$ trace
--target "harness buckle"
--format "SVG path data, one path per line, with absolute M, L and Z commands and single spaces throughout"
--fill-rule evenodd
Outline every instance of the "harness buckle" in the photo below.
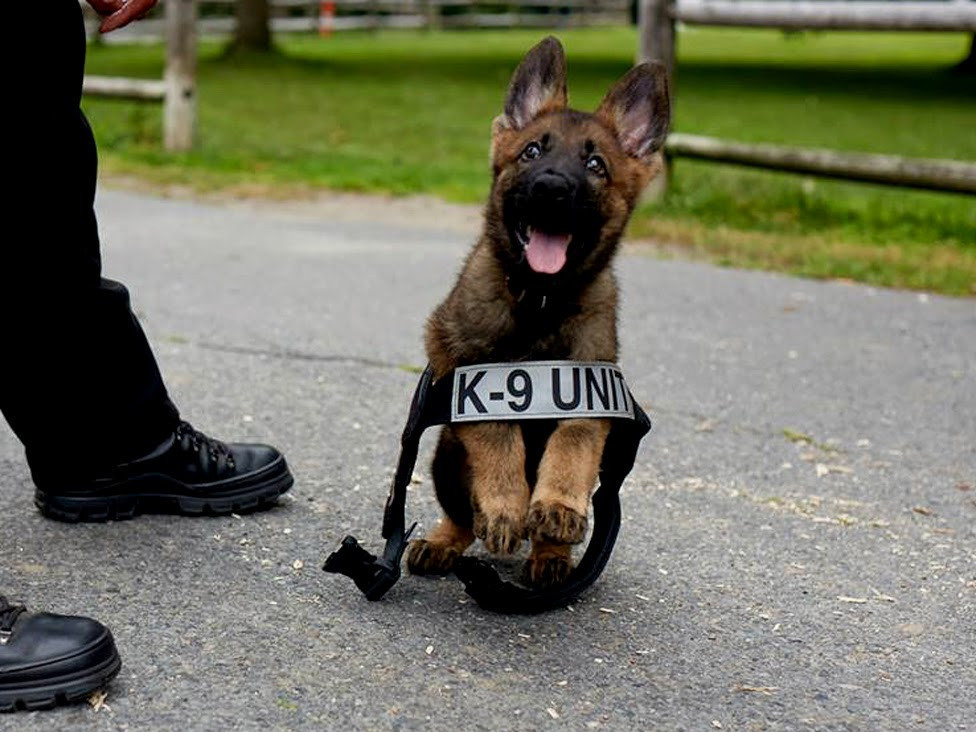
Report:
M 363 548 L 355 537 L 348 535 L 341 541 L 339 548 L 327 558 L 323 566 L 323 571 L 344 575 L 351 578 L 364 595 L 371 601 L 379 600 L 401 577 L 400 567 L 403 554 L 408 544 L 408 538 L 416 526 L 415 522 L 407 531 L 401 532 L 399 538 L 392 538 L 388 543 L 383 557 L 377 557 Z
M 323 567 L 326 572 L 341 574 L 350 577 L 365 596 L 372 601 L 378 600 L 397 582 L 401 575 L 399 564 L 391 565 L 362 548 L 355 537 L 349 535 L 343 539 L 338 549 L 328 557 Z

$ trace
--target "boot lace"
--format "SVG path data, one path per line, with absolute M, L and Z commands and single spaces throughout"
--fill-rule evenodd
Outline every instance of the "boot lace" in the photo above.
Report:
M 176 438 L 197 452 L 204 450 L 208 452 L 214 465 L 218 464 L 221 457 L 229 468 L 233 470 L 236 466 L 234 458 L 226 444 L 195 429 L 188 422 L 180 422 L 175 431 Z
M 18 616 L 27 610 L 24 606 L 10 604 L 5 597 L 0 596 L 0 645 L 6 644 L 12 632 L 13 626 Z

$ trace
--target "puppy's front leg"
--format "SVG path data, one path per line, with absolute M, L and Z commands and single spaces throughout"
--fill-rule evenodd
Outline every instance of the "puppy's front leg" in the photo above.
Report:
M 585 534 L 590 495 L 596 484 L 605 441 L 610 429 L 610 421 L 603 419 L 573 419 L 560 421 L 548 441 L 538 471 L 538 477 L 528 514 L 527 529 L 534 542 L 569 544 L 582 542 Z
M 520 427 L 516 424 L 501 422 L 485 422 L 455 426 L 456 431 L 466 450 L 471 474 L 471 495 L 474 512 L 474 535 L 482 539 L 489 553 L 509 556 L 517 551 L 525 534 L 525 521 L 530 492 L 525 473 L 525 447 Z
M 412 574 L 421 575 L 442 575 L 452 571 L 456 560 L 474 540 L 474 536 L 470 528 L 457 525 L 450 517 L 445 515 L 425 538 L 411 541 L 407 553 L 407 567 Z

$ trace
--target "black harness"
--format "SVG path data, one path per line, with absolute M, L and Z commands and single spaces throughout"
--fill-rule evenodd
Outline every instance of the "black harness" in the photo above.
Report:
M 593 496 L 593 529 L 586 551 L 565 582 L 555 587 L 543 590 L 530 589 L 502 580 L 491 564 L 479 559 L 463 556 L 456 560 L 453 572 L 464 584 L 465 589 L 483 608 L 500 613 L 536 613 L 564 606 L 572 602 L 598 578 L 610 557 L 621 522 L 619 488 L 633 466 L 641 439 L 651 428 L 651 421 L 627 390 L 632 408 L 628 415 L 613 414 L 611 430 L 606 440 L 599 473 L 599 487 Z M 412 477 L 422 433 L 429 427 L 451 422 L 454 393 L 454 371 L 435 382 L 429 365 L 422 374 L 413 398 L 407 422 L 402 436 L 400 457 L 384 513 L 382 535 L 386 542 L 383 556 L 376 557 L 361 547 L 354 536 L 346 536 L 337 550 L 328 557 L 323 568 L 326 572 L 342 574 L 352 578 L 368 600 L 378 600 L 399 580 L 401 559 L 416 523 L 405 529 L 406 491 Z

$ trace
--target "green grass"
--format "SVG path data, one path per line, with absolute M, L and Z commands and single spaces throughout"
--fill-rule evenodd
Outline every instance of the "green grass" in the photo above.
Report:
M 536 31 L 390 32 L 278 38 L 280 54 L 224 57 L 219 46 L 206 43 L 200 50 L 198 147 L 190 154 L 169 155 L 159 148 L 161 116 L 157 107 L 107 100 L 86 100 L 107 171 L 139 175 L 158 182 L 286 196 L 307 187 L 395 193 L 428 193 L 463 202 L 481 201 L 488 190 L 488 125 L 499 110 L 509 75 L 523 53 L 542 35 Z M 976 80 L 946 71 L 964 55 L 968 39 L 960 34 L 813 33 L 785 35 L 775 31 L 701 29 L 681 33 L 676 83 L 675 130 L 745 140 L 976 161 Z M 976 294 L 976 198 L 813 179 L 679 159 L 667 197 L 640 207 L 631 233 L 681 245 L 699 255 L 730 265 L 777 269 L 815 277 L 842 277 L 881 285 L 927 289 L 952 294 Z M 637 40 L 633 29 L 590 29 L 560 32 L 569 57 L 570 91 L 574 106 L 592 109 L 610 84 L 629 67 Z M 89 50 L 88 73 L 159 77 L 163 66 L 160 47 L 108 45 Z

